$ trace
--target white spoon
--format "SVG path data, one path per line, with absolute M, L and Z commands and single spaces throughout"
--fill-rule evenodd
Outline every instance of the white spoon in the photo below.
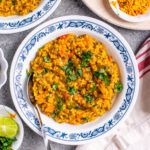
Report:
M 34 94 L 33 96 L 32 90 L 30 90 L 33 84 L 32 79 L 33 75 L 31 75 L 28 77 L 27 84 L 27 93 L 28 99 L 31 101 L 29 103 L 34 106 L 35 107 L 33 107 L 37 115 L 40 125 L 41 131 L 45 146 L 46 150 L 51 150 L 51 148 L 49 142 L 49 141 L 46 135 L 45 136 L 44 128 L 43 128 L 45 123 L 43 122 L 42 117 L 42 113 L 38 105 L 36 104 L 35 103 Z

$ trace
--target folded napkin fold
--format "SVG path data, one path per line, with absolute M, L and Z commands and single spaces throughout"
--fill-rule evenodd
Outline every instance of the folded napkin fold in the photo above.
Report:
M 86 145 L 81 145 L 76 148 L 76 150 L 150 150 L 150 141 L 149 143 L 150 135 L 150 38 L 148 38 L 141 47 L 137 54 L 136 53 L 136 57 L 138 64 L 140 76 L 140 86 L 138 98 L 133 110 L 127 120 L 121 125 L 119 129 L 118 129 L 111 135 L 110 136 L 92 143 L 84 144 Z

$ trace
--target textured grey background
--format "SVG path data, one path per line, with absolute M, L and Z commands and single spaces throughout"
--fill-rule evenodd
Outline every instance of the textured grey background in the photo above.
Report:
M 62 1 L 58 8 L 49 18 L 50 19 L 61 16 L 68 15 L 84 15 L 94 17 L 100 20 L 102 19 L 98 17 L 94 14 L 79 0 L 62 0 Z M 0 46 L 3 50 L 6 58 L 8 60 L 9 66 L 9 70 L 15 52 L 17 48 L 22 41 L 31 30 L 25 32 L 9 35 L 0 35 Z M 115 29 L 119 31 L 126 39 L 131 46 L 134 52 L 145 39 L 150 35 L 150 31 L 134 31 L 120 28 L 113 25 L 112 25 Z M 35 133 L 24 124 L 25 132 L 24 140 L 20 150 L 44 150 L 44 147 L 43 142 L 41 137 Z M 0 94 L 0 104 L 4 104 L 14 109 L 15 109 L 11 98 L 9 87 L 9 80 L 8 80 L 5 86 L 1 89 Z M 70 146 L 66 146 L 52 143 L 52 149 L 55 150 L 74 150 L 74 147 Z M 8 70 L 8 74 L 9 76 L 9 72 Z

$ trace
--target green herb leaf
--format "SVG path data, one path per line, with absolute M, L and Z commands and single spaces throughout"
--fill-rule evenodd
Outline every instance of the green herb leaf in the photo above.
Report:
M 44 59 L 44 62 L 49 63 L 50 62 L 50 58 L 47 56 L 46 56 L 42 59 Z
M 89 62 L 92 56 L 92 55 L 91 51 L 85 51 L 87 52 L 83 52 L 81 56 L 82 60 L 86 62 Z
M 120 82 L 118 82 L 115 86 L 114 90 L 116 93 L 120 93 L 123 89 L 123 84 Z
M 71 81 L 75 81 L 77 78 L 78 77 L 74 74 L 70 75 L 69 74 L 68 79 Z
M 43 75 L 49 72 L 49 69 L 48 68 L 44 68 L 44 71 L 42 73 Z
M 60 68 L 64 71 L 66 71 L 67 67 L 66 65 L 64 66 L 63 66 Z
M 105 82 L 106 85 L 108 86 L 110 83 L 110 81 L 107 74 L 101 73 L 100 72 L 99 79 L 100 79 Z
M 70 59 L 68 61 L 68 67 L 73 67 L 74 65 L 73 61 Z
M 76 89 L 74 87 L 70 87 L 68 90 L 71 95 L 74 95 L 76 93 Z
M 57 101 L 57 110 L 60 111 L 63 109 L 63 99 L 62 98 L 58 98 Z
M 102 68 L 98 71 L 101 73 L 106 73 L 106 70 L 103 68 Z
M 52 85 L 52 89 L 56 91 L 58 89 L 58 85 L 59 84 L 55 83 Z
M 88 94 L 85 94 L 84 97 L 88 103 L 90 103 L 95 99 L 93 97 Z
M 88 65 L 89 64 L 85 61 L 81 61 L 81 67 L 87 67 Z
M 74 68 L 75 69 L 73 61 L 70 59 L 68 60 L 68 64 L 62 67 L 61 67 L 65 72 L 67 75 L 72 75 L 73 73 Z
M 94 73 L 94 77 L 98 78 L 103 81 L 104 81 L 107 86 L 110 84 L 110 80 L 108 74 L 106 72 L 102 72 L 101 70 L 99 71 L 95 71 Z
M 65 70 L 67 75 L 69 75 L 73 74 L 73 70 L 70 68 L 68 68 Z
M 82 59 L 81 63 L 81 67 L 87 67 L 90 60 L 92 56 L 92 55 L 91 51 L 85 51 L 87 52 L 83 52 L 81 55 L 81 59 Z
M 83 76 L 83 74 L 82 69 L 78 69 L 77 71 L 77 75 L 81 77 Z
M 11 138 L 13 139 L 2 137 L 0 137 L 0 150 L 11 150 L 11 148 L 12 144 L 16 141 L 16 138 Z
M 64 103 L 63 99 L 58 97 L 57 100 L 57 102 L 55 110 L 52 114 L 52 117 L 55 118 L 60 112 L 61 111 L 63 110 L 63 103 Z
M 95 82 L 93 86 L 94 87 L 92 87 L 88 90 L 92 91 L 95 91 L 96 89 L 97 88 Z
M 94 77 L 99 78 L 100 73 L 97 71 L 94 72 Z

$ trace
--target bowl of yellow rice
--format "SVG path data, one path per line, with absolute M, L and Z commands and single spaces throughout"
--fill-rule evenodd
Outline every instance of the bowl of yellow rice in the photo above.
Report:
M 117 16 L 126 21 L 131 22 L 140 22 L 149 21 L 150 19 L 150 1 L 148 0 L 109 0 L 110 5 L 113 11 Z
M 26 85 L 28 77 L 32 75 L 32 81 L 33 85 L 30 89 L 34 96 L 34 103 L 38 105 L 42 113 L 42 118 L 46 123 L 44 126 L 44 130 L 49 139 L 56 142 L 64 144 L 75 145 L 82 144 L 105 136 L 113 132 L 113 131 L 128 115 L 135 103 L 137 96 L 139 84 L 138 70 L 135 57 L 130 47 L 123 37 L 116 31 L 108 25 L 95 19 L 87 17 L 71 16 L 60 18 L 58 18 L 44 24 L 37 28 L 27 36 L 18 49 L 14 57 L 11 68 L 10 77 L 10 87 L 13 101 L 18 111 L 23 119 L 32 130 L 39 134 L 41 134 L 37 117 L 32 106 L 28 103 L 29 101 L 27 96 Z
M 104 115 L 108 111 L 111 109 L 113 102 L 114 97 L 123 90 L 123 85 L 121 81 L 121 77 L 118 65 L 108 53 L 105 45 L 91 36 L 86 34 L 80 35 L 78 36 L 74 34 L 70 34 L 63 35 L 54 40 L 47 43 L 42 47 L 41 47 L 33 61 L 31 62 L 31 66 L 29 72 L 33 77 L 32 81 L 34 86 L 30 89 L 34 96 L 35 103 L 38 104 L 41 109 L 41 111 L 59 123 L 67 123 L 71 124 L 78 125 L 90 122 L 95 120 L 99 117 Z
M 61 1 L 61 0 L 20 0 L 1 0 L 0 3 L 0 33 L 3 34 L 9 34 L 24 31 L 34 27 L 42 22 L 50 16 L 58 6 Z

